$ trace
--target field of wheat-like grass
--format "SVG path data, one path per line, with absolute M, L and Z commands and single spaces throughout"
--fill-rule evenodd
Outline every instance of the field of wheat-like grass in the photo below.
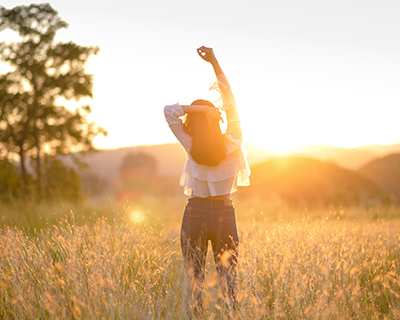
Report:
M 94 226 L 77 225 L 71 217 L 58 221 L 54 226 L 36 231 L 28 231 L 18 227 L 0 227 L 0 319 L 186 319 L 184 303 L 184 282 L 183 264 L 180 250 L 178 227 L 151 227 L 139 219 L 121 219 L 110 222 L 100 218 Z M 400 319 L 400 221 L 337 221 L 322 219 L 302 219 L 291 222 L 280 221 L 259 223 L 239 223 L 240 248 L 238 270 L 238 292 L 239 307 L 235 317 L 242 319 Z M 218 282 L 211 256 L 207 261 L 206 287 L 204 291 L 204 319 L 225 319 L 225 305 L 218 289 Z

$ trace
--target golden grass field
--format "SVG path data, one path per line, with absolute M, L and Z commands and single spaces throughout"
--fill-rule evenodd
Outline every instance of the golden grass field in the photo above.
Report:
M 141 211 L 127 207 L 108 219 L 99 217 L 94 223 L 85 223 L 79 220 L 79 212 L 69 214 L 36 230 L 20 225 L 2 226 L 0 230 L 0 319 L 186 319 L 183 297 L 185 291 L 182 259 L 179 242 L 179 222 L 182 207 L 176 208 L 175 219 L 155 219 L 161 212 Z M 277 218 L 238 205 L 238 221 L 240 241 L 238 272 L 239 307 L 236 317 L 242 319 L 400 319 L 400 219 L 386 219 L 360 209 L 358 219 L 343 210 L 339 212 L 322 212 L 310 218 L 305 215 L 293 219 Z M 225 305 L 219 293 L 214 263 L 209 255 L 204 296 L 204 319 L 225 319 Z

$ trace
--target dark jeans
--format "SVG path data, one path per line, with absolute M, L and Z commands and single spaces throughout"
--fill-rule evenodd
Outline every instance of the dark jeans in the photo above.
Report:
M 202 312 L 202 293 L 204 285 L 205 275 L 205 266 L 208 243 L 209 239 L 212 245 L 213 253 L 217 271 L 219 285 L 222 290 L 226 302 L 229 309 L 236 308 L 237 303 L 235 295 L 236 289 L 236 271 L 238 252 L 238 246 L 239 242 L 236 224 L 235 209 L 231 201 L 196 198 L 190 198 L 186 206 L 183 218 L 181 232 L 181 246 L 184 259 L 186 273 L 188 277 L 189 293 L 195 312 Z

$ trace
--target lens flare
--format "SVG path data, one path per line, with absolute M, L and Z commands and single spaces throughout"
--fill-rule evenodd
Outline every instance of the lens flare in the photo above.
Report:
M 137 224 L 142 222 L 144 219 L 145 218 L 143 213 L 142 212 L 138 210 L 134 210 L 133 212 L 132 210 L 130 217 L 132 222 L 137 223 Z

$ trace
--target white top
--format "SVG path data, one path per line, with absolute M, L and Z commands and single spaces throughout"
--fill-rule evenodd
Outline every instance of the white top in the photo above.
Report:
M 184 193 L 189 196 L 193 195 L 204 198 L 211 196 L 217 196 L 230 194 L 237 191 L 237 186 L 246 186 L 250 185 L 249 177 L 250 171 L 246 158 L 246 152 L 242 146 L 242 134 L 240 121 L 236 107 L 236 103 L 230 88 L 229 82 L 224 74 L 220 74 L 211 86 L 210 90 L 216 90 L 221 94 L 222 108 L 226 113 L 228 123 L 226 132 L 223 134 L 227 157 L 216 166 L 199 165 L 190 155 L 190 150 L 192 143 L 192 138 L 184 131 L 181 118 L 186 114 L 179 104 L 169 105 L 164 108 L 164 112 L 165 118 L 172 131 L 187 152 L 187 160 L 180 181 L 180 185 L 184 187 Z

